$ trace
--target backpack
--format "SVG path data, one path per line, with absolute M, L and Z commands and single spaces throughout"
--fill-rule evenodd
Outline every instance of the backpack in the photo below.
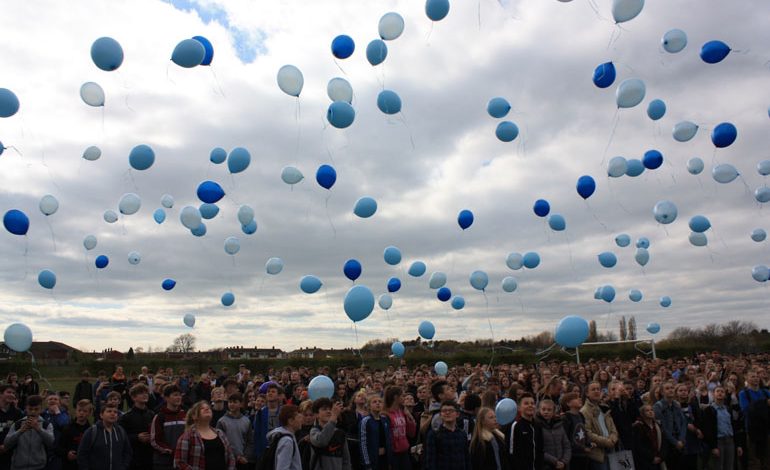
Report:
M 753 400 L 749 389 L 745 389 L 744 392 L 749 403 L 747 411 L 748 433 L 753 438 L 759 436 L 766 436 L 770 428 L 770 407 L 768 407 L 767 399 L 770 398 L 766 389 L 760 389 L 760 392 L 764 395 L 765 399 L 757 400 Z
M 92 449 L 96 442 L 98 435 L 98 429 L 96 423 L 90 426 L 91 433 L 90 440 L 90 448 Z M 112 429 L 119 434 L 119 439 L 127 441 L 128 437 L 124 429 L 116 423 Z
M 269 444 L 258 465 L 257 466 L 257 470 L 276 470 L 275 462 L 279 441 L 285 437 L 294 437 L 290 434 L 284 433 L 277 433 L 270 438 Z M 296 446 L 292 446 L 293 448 L 292 457 L 294 457 L 296 450 Z

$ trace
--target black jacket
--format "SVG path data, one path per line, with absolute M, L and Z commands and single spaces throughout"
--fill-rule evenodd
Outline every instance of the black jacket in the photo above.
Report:
M 77 452 L 83 435 L 87 429 L 91 427 L 90 423 L 86 422 L 86 424 L 80 425 L 74 420 L 62 430 L 57 450 L 57 454 L 61 456 L 63 464 L 62 468 L 65 470 L 78 470 L 77 460 L 71 461 L 67 458 L 67 454 L 71 451 Z
M 145 432 L 149 433 L 155 413 L 148 409 L 141 409 L 133 407 L 120 418 L 119 423 L 127 433 L 132 449 L 133 456 L 130 468 L 139 470 L 152 468 L 153 450 L 149 442 L 143 443 L 139 441 L 138 435 Z
M 633 444 L 632 448 L 635 470 L 651 470 L 661 468 L 653 464 L 653 460 L 656 455 L 653 444 L 650 440 L 650 434 L 648 434 L 648 426 L 641 421 L 637 421 L 632 425 L 633 439 Z M 656 425 L 656 429 L 660 436 L 660 447 L 657 456 L 663 460 L 665 456 L 664 450 L 667 445 L 666 441 L 662 434 L 660 427 Z
M 497 461 L 494 454 L 494 448 L 491 441 L 479 441 L 476 446 L 471 446 L 470 450 L 471 468 L 475 470 L 496 470 Z M 497 443 L 500 463 L 503 470 L 510 468 L 510 460 L 505 443 L 505 439 L 493 434 L 493 438 Z
M 619 436 L 620 444 L 624 449 L 631 449 L 633 445 L 633 434 L 632 427 L 638 416 L 638 410 L 633 410 L 630 401 L 617 400 L 610 401 L 611 416 Z
M 516 470 L 541 470 L 543 467 L 543 444 L 542 433 L 540 429 L 533 421 L 529 421 L 520 416 L 510 427 L 506 433 L 506 448 L 512 463 L 511 469 Z
M 127 434 L 121 426 L 116 424 L 111 432 L 106 431 L 101 421 L 86 430 L 81 440 L 78 450 L 77 462 L 80 470 L 127 470 L 131 462 L 132 450 Z
M 86 380 L 81 380 L 76 386 L 74 393 L 72 397 L 72 403 L 73 409 L 77 407 L 77 403 L 81 400 L 86 399 L 90 401 L 94 401 L 94 389 L 92 384 Z

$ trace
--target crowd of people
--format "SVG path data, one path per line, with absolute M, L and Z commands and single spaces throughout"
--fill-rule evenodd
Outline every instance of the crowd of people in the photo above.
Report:
M 211 470 L 260 469 L 303 470 L 398 470 L 639 469 L 770 469 L 770 355 L 725 356 L 716 352 L 678 359 L 592 360 L 583 364 L 544 361 L 537 364 L 458 365 L 441 377 L 429 366 L 389 366 L 385 369 L 285 367 L 252 374 L 245 363 L 232 372 L 225 367 L 195 376 L 169 368 L 102 371 L 93 382 L 87 370 L 73 391 L 42 390 L 30 374 L 19 384 L 16 374 L 9 374 L 0 391 L 0 469 L 100 470 L 149 469 Z M 333 396 L 309 398 L 308 386 L 313 376 L 328 375 L 336 384 Z M 507 398 L 516 402 L 516 413 L 508 418 L 497 405 Z

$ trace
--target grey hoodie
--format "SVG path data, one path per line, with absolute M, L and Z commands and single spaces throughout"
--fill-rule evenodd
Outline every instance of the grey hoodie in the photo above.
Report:
M 36 470 L 45 468 L 47 461 L 47 453 L 46 451 L 53 448 L 54 438 L 53 425 L 39 417 L 38 420 L 41 426 L 41 430 L 28 430 L 20 433 L 20 426 L 29 418 L 24 418 L 14 424 L 4 440 L 4 444 L 7 450 L 14 450 L 11 462 L 11 470 Z
M 293 432 L 282 426 L 270 431 L 267 436 L 268 443 L 274 435 L 279 434 L 289 435 L 291 437 L 281 437 L 277 448 L 274 468 L 282 470 L 302 470 L 301 457 L 297 442 Z
M 547 421 L 538 414 L 536 420 L 537 424 L 541 427 L 543 438 L 544 464 L 546 469 L 551 469 L 556 467 L 556 463 L 559 461 L 569 464 L 571 457 L 572 450 L 570 441 L 565 432 L 562 421 L 558 419 L 554 419 Z
M 218 420 L 216 427 L 224 432 L 228 440 L 236 458 L 241 456 L 252 457 L 254 453 L 253 450 L 253 436 L 251 423 L 247 417 L 243 415 L 239 415 L 238 417 L 234 417 L 227 413 Z
M 321 469 L 322 470 L 351 470 L 351 461 L 344 431 L 336 426 L 336 423 L 329 421 L 321 428 L 317 423 L 310 431 L 309 437 L 312 448 L 313 456 L 310 462 L 318 462 L 311 470 Z M 329 451 L 342 454 L 340 456 L 328 455 Z M 337 431 L 337 442 L 331 442 L 336 433 Z M 322 452 L 328 454 L 323 456 Z

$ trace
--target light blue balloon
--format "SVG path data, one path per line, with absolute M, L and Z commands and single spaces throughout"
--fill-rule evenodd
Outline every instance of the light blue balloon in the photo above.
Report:
M 645 248 L 637 248 L 635 254 L 635 259 L 640 266 L 644 266 L 649 262 L 650 256 L 649 251 Z
M 393 246 L 388 246 L 384 251 L 383 257 L 385 262 L 390 265 L 397 265 L 401 262 L 402 256 L 401 251 L 397 247 Z
M 657 202 L 653 209 L 653 214 L 656 221 L 662 224 L 669 224 L 676 220 L 678 213 L 677 206 L 672 202 L 667 200 L 664 200 Z
M 506 264 L 510 269 L 515 270 L 520 270 L 523 266 L 523 255 L 516 252 L 512 252 L 507 256 L 506 260 Z
M 55 273 L 51 271 L 46 269 L 41 271 L 38 276 L 38 281 L 40 285 L 44 288 L 49 289 L 53 289 L 56 284 L 56 277 Z
M 704 232 L 711 227 L 710 221 L 704 216 L 700 215 L 696 215 L 690 219 L 689 223 L 689 227 L 693 232 L 697 232 L 699 233 Z
M 661 328 L 659 324 L 654 322 L 648 324 L 646 328 L 647 332 L 651 334 L 658 334 Z
M 192 235 L 193 235 L 197 237 L 203 237 L 207 232 L 207 228 L 205 224 L 201 222 L 196 228 L 192 229 L 191 230 Z
M 176 64 L 184 68 L 191 68 L 200 65 L 204 60 L 206 53 L 204 45 L 200 42 L 194 39 L 185 39 L 177 44 L 177 45 L 172 53 L 171 60 Z
M 277 257 L 271 257 L 266 263 L 265 267 L 266 273 L 272 275 L 276 275 L 280 273 L 283 269 L 284 263 L 282 259 Z
M 344 300 L 344 309 L 348 317 L 354 322 L 362 321 L 370 315 L 374 308 L 375 301 L 373 293 L 368 287 L 361 285 L 354 285 L 347 293 Z
M 219 207 L 215 204 L 204 203 L 199 206 L 199 210 L 202 218 L 208 220 L 213 219 L 217 215 L 219 211 Z
M 411 265 L 408 271 L 408 275 L 415 277 L 420 277 L 424 275 L 427 269 L 427 267 L 425 263 L 421 261 L 414 261 Z
M 215 164 L 220 164 L 224 162 L 227 158 L 227 152 L 223 148 L 217 147 L 210 152 L 210 161 Z
M 510 110 L 511 106 L 507 100 L 501 97 L 496 97 L 491 99 L 488 103 L 487 107 L 487 111 L 490 116 L 494 118 L 502 118 L 506 116 Z
M 617 258 L 615 254 L 611 252 L 603 252 L 598 255 L 599 264 L 606 268 L 610 268 L 614 267 L 617 263 Z
M 638 302 L 641 301 L 643 296 L 641 291 L 637 289 L 631 289 L 629 292 L 629 299 L 634 302 Z
M 535 252 L 528 252 L 523 255 L 522 261 L 524 267 L 530 269 L 534 269 L 540 264 L 541 260 L 539 255 Z
M 129 154 L 129 163 L 132 168 L 142 171 L 148 169 L 153 165 L 155 158 L 155 153 L 149 146 L 142 144 L 134 147 Z
M 706 246 L 708 243 L 708 239 L 705 233 L 697 232 L 691 232 L 688 238 L 689 242 L 694 246 L 699 247 Z
M 426 0 L 425 11 L 428 18 L 435 22 L 435 21 L 439 21 L 446 17 L 449 11 L 450 7 L 449 0 Z
M 616 91 L 616 103 L 618 108 L 632 108 L 639 104 L 644 99 L 646 92 L 646 87 L 644 82 L 640 79 L 630 78 L 621 82 Z
M 670 297 L 668 296 L 664 296 L 660 298 L 660 305 L 665 308 L 669 307 L 670 306 L 672 302 Z
M 693 175 L 697 175 L 701 173 L 704 169 L 705 165 L 702 159 L 698 157 L 692 157 L 687 162 L 687 171 Z
M 3 118 L 11 117 L 18 112 L 20 105 L 18 98 L 11 90 L 4 88 L 0 88 L 0 117 Z
M 566 227 L 566 223 L 565 219 L 562 215 L 558 214 L 551 214 L 548 219 L 548 223 L 550 228 L 555 231 L 563 231 Z
M 614 287 L 610 285 L 606 285 L 601 288 L 600 295 L 605 302 L 610 303 L 614 300 L 616 293 Z
M 153 218 L 157 224 L 161 224 L 165 221 L 166 217 L 166 213 L 164 209 L 160 208 L 159 208 L 155 210 L 153 214 Z
M 504 121 L 499 123 L 497 127 L 495 132 L 496 136 L 500 141 L 505 142 L 510 142 L 516 139 L 519 134 L 519 130 L 516 124 L 510 121 Z
M 386 293 L 379 295 L 378 302 L 378 304 L 382 310 L 387 310 L 391 308 L 393 303 L 393 299 L 391 295 Z
M 227 160 L 228 169 L 231 174 L 239 173 L 245 170 L 249 166 L 251 159 L 249 151 L 244 148 L 240 147 L 235 147 L 230 153 Z
M 388 49 L 386 44 L 383 40 L 379 39 L 375 39 L 370 42 L 367 46 L 366 51 L 366 57 L 369 63 L 373 66 L 379 65 L 381 63 L 386 59 L 388 53 Z
M 679 142 L 686 142 L 692 139 L 696 134 L 699 128 L 698 125 L 690 121 L 682 121 L 675 124 L 672 133 L 673 139 Z
M 324 375 L 318 375 L 311 380 L 308 386 L 308 395 L 311 400 L 317 400 L 321 398 L 326 398 L 331 399 L 334 394 L 335 388 L 334 382 L 328 377 Z
M 757 201 L 761 203 L 765 203 L 770 201 L 770 188 L 766 186 L 762 186 L 757 188 L 754 193 L 754 196 Z
M 648 238 L 644 237 L 639 237 L 641 238 L 638 238 L 635 244 L 636 249 L 637 248 L 641 248 L 648 249 L 650 246 L 650 242 Z
M 645 170 L 645 168 L 642 161 L 638 159 L 628 159 L 627 164 L 626 175 L 630 177 L 636 177 L 642 174 Z
M 327 112 L 327 120 L 334 128 L 343 129 L 349 127 L 354 122 L 355 116 L 355 110 L 350 104 L 345 101 L 335 101 L 329 105 Z
M 665 115 L 666 111 L 666 106 L 664 102 L 660 99 L 656 99 L 651 101 L 648 105 L 647 112 L 648 117 L 653 120 L 659 120 Z
M 469 276 L 469 281 L 472 287 L 483 292 L 487 286 L 489 282 L 488 276 L 485 272 L 476 270 Z
M 630 245 L 631 240 L 629 235 L 627 234 L 620 234 L 615 237 L 615 240 L 616 244 L 620 247 L 626 247 Z
M 712 168 L 712 175 L 713 179 L 719 183 L 724 184 L 730 183 L 737 178 L 740 174 L 734 166 L 730 164 L 718 164 Z
M 321 280 L 317 277 L 312 275 L 306 275 L 301 278 L 300 284 L 300 288 L 303 292 L 308 294 L 312 294 L 316 292 L 321 288 L 322 284 Z
M 435 362 L 434 369 L 438 376 L 446 376 L 448 372 L 448 367 L 446 363 L 442 361 Z
M 419 336 L 423 338 L 428 340 L 432 340 L 435 335 L 435 328 L 432 322 L 426 320 L 421 322 L 418 327 L 418 332 Z
M 766 282 L 770 277 L 770 268 L 764 265 L 757 265 L 752 268 L 752 278 L 758 282 Z
M 457 295 L 452 298 L 451 303 L 452 308 L 456 310 L 460 310 L 464 308 L 465 304 L 465 299 L 461 296 Z
M 391 348 L 392 353 L 395 357 L 399 358 L 403 357 L 405 353 L 405 349 L 404 345 L 400 342 L 397 341 L 392 343 Z
M 517 280 L 513 277 L 508 276 L 503 279 L 501 283 L 501 286 L 504 292 L 510 293 L 514 292 L 517 288 L 518 287 Z
M 376 201 L 373 197 L 365 196 L 358 199 L 355 204 L 353 211 L 355 215 L 362 218 L 366 218 L 370 217 L 376 213 L 378 206 Z
M 383 90 L 378 94 L 377 101 L 378 109 L 382 112 L 389 115 L 397 114 L 401 111 L 402 103 L 399 95 L 391 90 Z
M 188 313 L 189 314 L 185 314 L 183 318 L 183 322 L 187 327 L 192 328 L 194 327 L 196 320 L 196 319 L 195 315 Z
M 228 307 L 234 304 L 235 298 L 234 294 L 230 292 L 227 292 L 223 294 L 221 298 L 221 302 L 224 306 Z
M 20 323 L 14 323 L 7 327 L 4 333 L 4 342 L 7 347 L 16 352 L 24 352 L 28 351 L 32 344 L 32 333 L 29 327 Z
M 555 337 L 556 343 L 565 348 L 577 348 L 589 337 L 589 325 L 586 320 L 579 316 L 574 315 L 570 315 L 561 319 L 556 328 Z
M 304 176 L 302 172 L 297 168 L 292 166 L 287 166 L 282 169 L 281 176 L 282 181 L 287 184 L 292 185 L 296 184 L 303 180 Z
M 429 281 L 429 287 L 432 289 L 437 289 L 442 287 L 446 284 L 447 280 L 447 275 L 442 272 L 435 272 L 430 275 Z
M 252 220 L 252 221 L 245 225 L 242 225 L 242 230 L 246 235 L 250 235 L 254 234 L 257 230 L 257 225 L 256 220 Z
M 495 410 L 496 421 L 502 426 L 508 425 L 514 421 L 518 413 L 517 405 L 515 401 L 509 398 L 504 398 L 497 403 Z
M 119 68 L 123 61 L 124 57 L 122 48 L 118 42 L 114 39 L 109 37 L 101 37 L 92 43 L 91 52 L 91 57 L 95 65 L 100 69 L 106 71 L 113 71 Z

